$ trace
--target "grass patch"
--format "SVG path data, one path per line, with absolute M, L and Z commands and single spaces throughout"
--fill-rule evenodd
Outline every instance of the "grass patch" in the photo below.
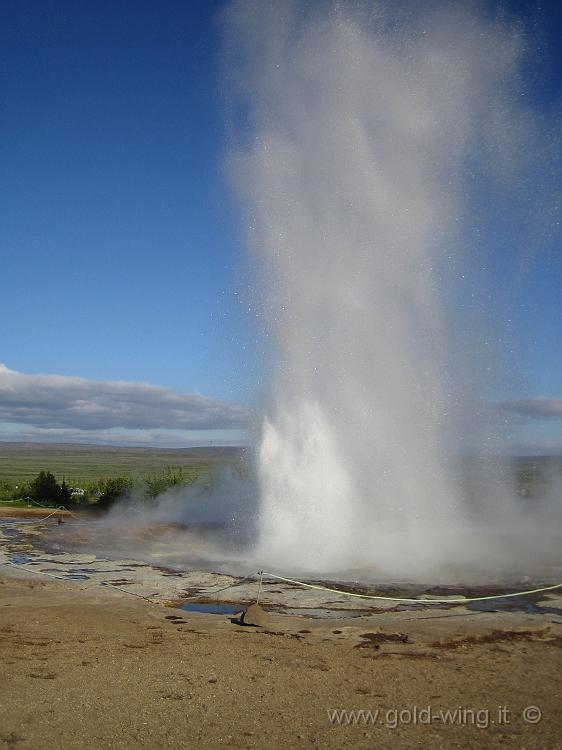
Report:
M 72 486 L 96 480 L 101 477 L 137 477 L 148 474 L 157 474 L 168 468 L 181 470 L 186 479 L 195 479 L 220 464 L 235 463 L 240 455 L 240 449 L 234 448 L 157 449 L 151 448 L 130 448 L 101 446 L 0 443 L 0 481 L 15 482 L 31 481 L 42 470 L 47 469 L 60 479 L 64 478 L 68 485 Z

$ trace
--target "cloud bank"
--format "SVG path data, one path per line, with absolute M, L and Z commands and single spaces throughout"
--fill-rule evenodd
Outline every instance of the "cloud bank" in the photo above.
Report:
M 529 419 L 535 419 L 540 420 L 556 418 L 562 418 L 562 398 L 538 396 L 530 398 L 511 401 L 506 402 L 502 405 L 503 409 Z
M 202 445 L 232 445 L 246 443 L 245 431 L 251 418 L 251 411 L 247 406 L 209 398 L 197 393 L 181 394 L 153 384 L 122 381 L 98 381 L 80 377 L 51 374 L 25 374 L 10 369 L 0 363 L 0 441 L 58 442 L 175 447 Z M 497 405 L 503 412 L 517 416 L 519 424 L 554 425 L 562 418 L 562 397 L 538 396 L 507 401 Z M 543 430 L 515 436 L 511 447 L 517 454 L 558 453 L 562 450 L 561 435 L 542 434 Z
M 97 381 L 80 377 L 48 374 L 25 374 L 11 370 L 0 364 L 0 422 L 4 423 L 3 438 L 13 438 L 17 434 L 25 438 L 86 440 L 116 442 L 124 438 L 128 442 L 171 442 L 175 444 L 190 436 L 192 443 L 198 434 L 208 443 L 214 435 L 229 442 L 247 426 L 250 411 L 246 406 L 212 399 L 199 394 L 181 394 L 153 384 L 121 381 Z

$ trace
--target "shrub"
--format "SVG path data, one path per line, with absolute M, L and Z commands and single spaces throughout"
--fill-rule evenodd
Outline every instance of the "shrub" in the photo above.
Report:
M 36 478 L 30 484 L 28 488 L 28 494 L 30 498 L 36 502 L 41 503 L 49 502 L 62 504 L 70 502 L 70 494 L 64 478 L 62 484 L 58 484 L 54 475 L 49 471 L 40 471 Z
M 97 489 L 94 493 L 94 496 L 97 496 L 95 503 L 98 507 L 106 509 L 112 506 L 116 500 L 125 495 L 132 489 L 134 483 L 132 478 L 120 477 L 102 479 L 98 484 Z

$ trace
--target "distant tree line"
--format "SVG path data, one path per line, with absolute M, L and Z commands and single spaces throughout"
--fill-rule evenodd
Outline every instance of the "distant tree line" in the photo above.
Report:
M 94 509 L 109 509 L 118 499 L 133 496 L 138 500 L 149 502 L 170 488 L 177 487 L 191 483 L 200 476 L 200 472 L 194 471 L 186 473 L 180 468 L 176 469 L 169 467 L 159 473 L 142 475 L 137 477 L 101 477 L 96 480 L 82 483 L 79 488 L 69 486 L 64 478 L 59 483 L 52 471 L 42 470 L 32 481 L 13 483 L 5 480 L 0 483 L 0 501 L 26 501 L 50 506 L 83 507 Z

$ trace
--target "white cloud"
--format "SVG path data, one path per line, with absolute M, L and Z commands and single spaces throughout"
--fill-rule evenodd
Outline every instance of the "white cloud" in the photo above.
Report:
M 562 418 L 562 398 L 538 396 L 530 398 L 503 402 L 502 407 L 503 409 L 514 413 L 522 417 L 539 420 L 558 418 Z
M 120 381 L 97 381 L 79 377 L 48 374 L 28 375 L 11 370 L 0 364 L 0 422 L 7 423 L 1 433 L 3 437 L 14 432 L 48 440 L 65 439 L 78 439 L 113 442 L 120 439 L 117 434 L 128 441 L 143 442 L 153 440 L 169 442 L 198 434 L 208 439 L 214 433 L 234 434 L 246 426 L 251 412 L 248 407 L 209 398 L 199 394 L 180 394 L 156 385 Z

